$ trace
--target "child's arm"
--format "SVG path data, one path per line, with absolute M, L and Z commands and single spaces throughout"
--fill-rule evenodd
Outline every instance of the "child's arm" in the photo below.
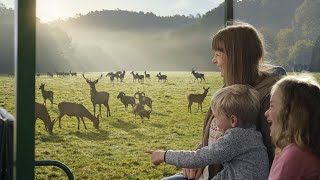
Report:
M 204 167 L 211 164 L 221 164 L 224 162 L 229 161 L 239 154 L 243 153 L 246 148 L 240 148 L 244 145 L 242 144 L 243 140 L 243 136 L 239 135 L 238 131 L 238 127 L 237 129 L 229 131 L 222 137 L 216 142 L 210 146 L 204 147 L 195 151 L 188 151 L 178 150 L 176 151 L 172 150 L 168 150 L 163 160 L 168 164 L 174 165 L 181 168 L 197 168 Z
M 157 166 L 163 162 L 165 161 L 165 157 L 166 151 L 160 150 L 147 150 L 143 152 L 150 154 L 151 154 L 152 162 L 155 166 Z

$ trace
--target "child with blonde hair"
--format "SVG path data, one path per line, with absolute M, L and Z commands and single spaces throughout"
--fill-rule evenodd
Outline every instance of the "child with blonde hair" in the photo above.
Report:
M 274 85 L 271 91 L 270 107 L 266 112 L 267 121 L 271 124 L 270 129 L 270 134 L 276 149 L 276 154 L 271 169 L 269 177 L 270 180 L 286 179 L 295 180 L 314 180 L 320 177 L 320 84 L 310 75 L 288 76 L 283 78 Z
M 213 95 L 211 107 L 218 129 L 224 135 L 215 142 L 209 146 L 203 147 L 195 151 L 171 150 L 164 151 L 162 150 L 147 150 L 146 153 L 152 154 L 152 161 L 154 165 L 158 165 L 163 162 L 183 168 L 202 168 L 208 165 L 218 163 L 223 165 L 223 170 L 218 173 L 213 179 L 247 179 L 245 180 L 267 179 L 269 170 L 269 164 L 268 155 L 260 132 L 256 130 L 255 124 L 260 108 L 259 93 L 250 86 L 246 85 L 237 84 L 228 86 L 219 90 Z

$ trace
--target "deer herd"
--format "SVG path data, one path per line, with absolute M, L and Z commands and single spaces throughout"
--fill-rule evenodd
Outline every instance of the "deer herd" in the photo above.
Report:
M 96 129 L 99 129 L 99 120 L 102 116 L 101 111 L 101 105 L 104 105 L 106 109 L 106 116 L 109 117 L 111 116 L 110 110 L 109 103 L 110 94 L 105 91 L 98 91 L 95 86 L 103 76 L 102 74 L 95 80 L 91 80 L 86 77 L 84 73 L 82 76 L 90 87 L 90 99 L 92 103 L 93 109 L 93 115 L 84 105 L 72 102 L 62 102 L 58 103 L 58 107 L 59 113 L 57 118 L 52 120 L 48 112 L 46 105 L 46 101 L 48 98 L 51 103 L 51 106 L 53 106 L 54 92 L 49 90 L 45 90 L 45 84 L 41 83 L 40 88 L 43 99 L 43 103 L 42 104 L 35 102 L 35 119 L 41 119 L 45 126 L 45 130 L 50 134 L 52 134 L 54 125 L 57 120 L 59 123 L 59 128 L 61 128 L 61 120 L 65 115 L 77 117 L 78 123 L 77 129 L 80 130 L 80 120 L 81 120 L 85 129 L 87 129 L 85 122 L 83 118 L 85 117 L 91 121 Z M 123 92 L 119 92 L 117 98 L 121 101 L 127 111 L 128 106 L 131 105 L 132 111 L 135 115 L 135 120 L 137 113 L 143 121 L 145 117 L 150 120 L 150 115 L 152 111 L 152 99 L 146 96 L 144 92 L 137 91 L 133 96 L 128 96 Z M 188 104 L 188 112 L 192 113 L 191 112 L 191 107 L 193 103 L 198 103 L 198 112 L 200 107 L 202 113 L 202 104 L 204 100 L 208 93 L 209 88 L 203 87 L 204 91 L 202 94 L 190 94 L 187 96 Z M 124 78 L 126 72 L 124 70 L 113 73 L 109 73 L 105 76 L 110 78 L 111 82 L 116 78 L 122 82 Z M 133 77 L 133 81 L 143 82 L 146 78 L 150 80 L 150 75 L 145 70 L 143 74 L 140 75 L 131 71 Z M 196 72 L 193 68 L 191 74 L 193 74 L 196 80 L 200 79 L 200 82 L 205 81 L 204 74 Z M 167 82 L 167 75 L 162 75 L 160 71 L 156 76 L 159 82 Z M 99 108 L 99 112 L 96 117 L 96 104 Z M 148 108 L 148 110 L 145 109 L 145 104 Z M 78 74 L 72 73 L 76 76 Z

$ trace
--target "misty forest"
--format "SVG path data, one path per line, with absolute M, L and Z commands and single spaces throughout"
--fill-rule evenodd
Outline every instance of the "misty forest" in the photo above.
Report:
M 211 43 L 211 38 L 214 33 L 223 26 L 224 12 L 224 3 L 204 14 L 191 15 L 187 16 L 179 15 L 162 17 L 150 12 L 135 12 L 117 9 L 113 10 L 93 11 L 86 14 L 78 14 L 65 20 L 58 20 L 44 24 L 37 18 L 36 49 L 36 73 L 59 72 L 99 72 L 125 69 L 146 71 L 189 71 L 193 67 L 201 71 L 215 70 L 216 67 L 210 65 L 212 56 Z M 266 62 L 282 66 L 288 71 L 320 71 L 320 1 L 308 0 L 243 0 L 235 3 L 235 19 L 250 23 L 257 27 L 263 34 L 267 45 L 267 53 Z M 0 4 L 0 73 L 13 73 L 14 57 L 14 10 Z

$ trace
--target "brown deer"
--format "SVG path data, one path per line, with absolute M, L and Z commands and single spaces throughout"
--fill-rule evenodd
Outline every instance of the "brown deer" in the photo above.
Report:
M 39 88 L 39 91 L 40 89 L 44 100 L 44 103 L 42 104 L 46 105 L 46 99 L 49 99 L 51 103 L 51 107 L 53 104 L 53 93 L 54 95 L 53 91 L 48 91 L 44 90 L 44 88 L 45 84 L 43 83 L 42 82 Z
M 150 74 L 147 74 L 146 70 L 145 72 L 144 70 L 145 78 L 145 79 L 149 79 L 150 81 Z
M 46 107 L 42 104 L 36 102 L 35 105 L 35 121 L 38 118 L 42 120 L 43 121 L 45 126 L 45 130 L 50 134 L 52 134 L 53 128 L 53 127 L 55 120 L 51 121 L 51 119 Z
M 95 117 L 96 108 L 96 104 L 100 105 L 99 106 L 99 111 L 101 118 L 101 104 L 103 104 L 107 109 L 107 117 L 111 116 L 110 111 L 109 104 L 108 106 L 109 97 L 109 93 L 107 92 L 98 92 L 95 87 L 95 86 L 102 77 L 104 75 L 100 74 L 102 75 L 97 79 L 93 81 L 90 80 L 85 77 L 83 73 L 82 75 L 83 77 L 89 85 L 90 87 L 90 91 L 91 101 L 93 105 L 94 111 L 94 115 Z
M 72 116 L 76 116 L 76 117 L 78 121 L 78 129 L 79 131 L 80 118 L 85 128 L 86 129 L 87 129 L 83 117 L 85 117 L 89 119 L 93 122 L 93 126 L 97 129 L 99 129 L 99 115 L 96 117 L 89 112 L 87 108 L 81 104 L 74 103 L 70 102 L 62 102 L 58 104 L 59 114 L 58 118 L 59 122 L 59 128 L 61 128 L 61 118 L 65 115 Z
M 198 112 L 199 110 L 199 105 L 201 109 L 201 113 L 202 111 L 202 104 L 204 100 L 204 99 L 207 95 L 208 91 L 210 87 L 206 88 L 203 87 L 204 91 L 203 94 L 189 94 L 187 97 L 189 103 L 188 106 L 188 112 L 191 112 L 191 107 L 193 102 L 198 103 Z
M 137 100 L 138 99 L 140 104 L 143 105 L 147 105 L 152 111 L 152 99 L 144 95 L 146 94 L 143 92 L 138 91 L 138 92 L 135 93 L 134 96 Z

